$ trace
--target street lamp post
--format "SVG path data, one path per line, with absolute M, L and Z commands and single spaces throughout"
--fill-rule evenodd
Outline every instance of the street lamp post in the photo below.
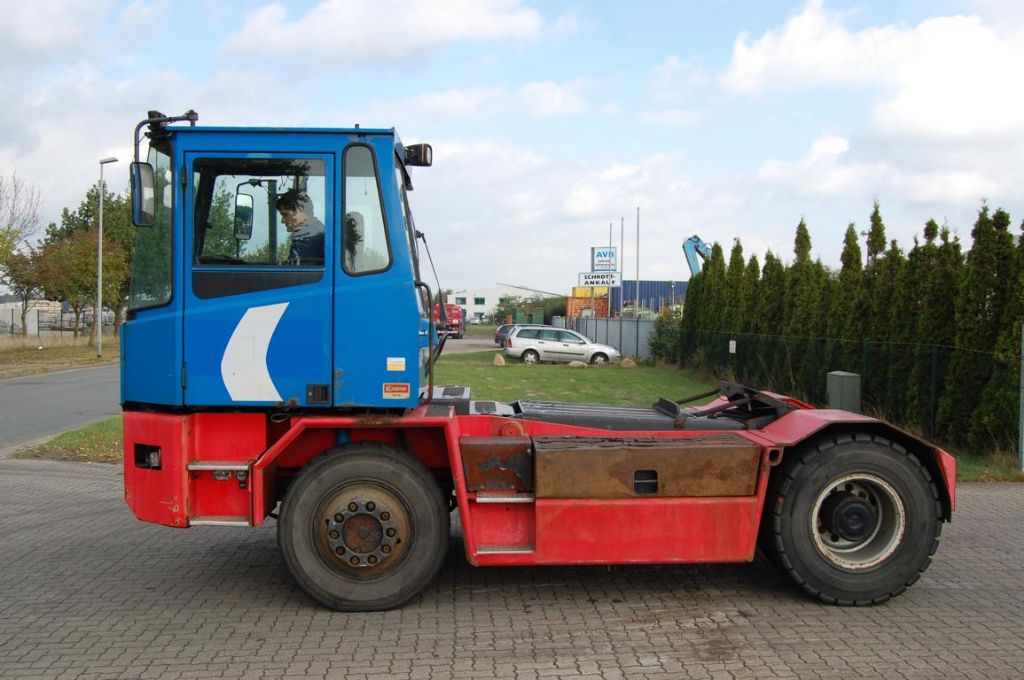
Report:
M 103 177 L 104 165 L 118 161 L 116 157 L 108 157 L 99 160 L 100 168 L 98 218 L 98 248 L 97 271 L 97 296 L 93 322 L 96 335 L 97 358 L 102 358 L 102 264 L 103 250 L 102 246 L 103 236 L 103 207 L 105 188 Z

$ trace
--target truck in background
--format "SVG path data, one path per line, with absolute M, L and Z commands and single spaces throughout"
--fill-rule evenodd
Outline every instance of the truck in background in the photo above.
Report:
M 444 306 L 444 319 L 441 318 L 441 304 L 434 304 L 432 315 L 432 321 L 437 327 L 439 331 L 447 331 L 449 338 L 460 339 L 464 337 L 465 310 L 457 305 L 445 303 Z

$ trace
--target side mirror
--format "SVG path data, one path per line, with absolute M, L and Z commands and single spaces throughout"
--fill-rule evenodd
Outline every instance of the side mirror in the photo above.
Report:
M 234 217 L 234 237 L 240 241 L 246 241 L 250 239 L 252 234 L 253 220 L 253 196 L 240 193 L 236 195 Z
M 148 163 L 134 162 L 130 164 L 130 170 L 132 194 L 132 221 L 138 227 L 149 227 L 155 225 L 155 175 L 153 166 Z
M 413 166 L 419 166 L 428 167 L 432 165 L 432 149 L 431 145 L 424 143 L 406 146 L 406 165 Z

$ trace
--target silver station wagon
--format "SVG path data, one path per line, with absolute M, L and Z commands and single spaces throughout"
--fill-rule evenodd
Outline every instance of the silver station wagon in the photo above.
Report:
M 561 362 L 579 361 L 598 364 L 621 359 L 618 350 L 607 345 L 595 343 L 575 331 L 553 328 L 522 327 L 513 330 L 505 340 L 504 354 L 514 358 L 519 358 L 526 363 L 534 364 L 542 361 Z

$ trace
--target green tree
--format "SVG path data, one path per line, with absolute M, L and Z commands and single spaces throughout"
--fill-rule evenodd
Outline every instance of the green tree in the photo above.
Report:
M 105 191 L 103 223 L 104 241 L 104 302 L 115 312 L 115 325 L 119 325 L 122 319 L 130 285 L 131 272 L 129 267 L 112 266 L 108 274 L 108 239 L 117 244 L 122 257 L 128 262 L 132 262 L 135 250 L 136 230 L 131 221 L 130 197 Z M 82 232 L 92 232 L 94 240 L 98 222 L 98 186 L 92 186 L 88 190 L 85 197 L 74 211 L 64 207 L 61 213 L 60 222 L 49 224 L 46 229 L 44 243 L 48 244 L 69 239 L 75 234 Z M 108 298 L 106 280 L 109 276 L 114 285 Z
M 766 388 L 781 389 L 785 363 L 784 357 L 785 351 L 781 336 L 783 331 L 786 296 L 786 273 L 783 262 L 768 250 L 762 271 L 760 288 L 762 301 L 758 308 L 755 333 L 760 334 L 758 352 L 760 381 Z
M 797 227 L 794 248 L 795 260 L 786 273 L 786 291 L 784 307 L 783 333 L 786 337 L 786 362 L 783 376 L 788 389 L 812 398 L 818 389 L 817 382 L 823 383 L 823 374 L 819 376 L 821 362 L 819 345 L 824 333 L 824 316 L 822 312 L 822 289 L 827 275 L 822 264 L 811 259 L 811 238 L 805 221 L 801 219 Z
M 862 352 L 861 343 L 864 331 L 865 315 L 860 295 L 863 273 L 862 253 L 857 232 L 854 223 L 850 223 L 845 233 L 843 249 L 841 255 L 841 267 L 835 282 L 831 313 L 827 327 L 827 333 L 830 338 L 828 357 L 830 370 L 843 370 L 853 372 L 860 372 Z
M 1018 431 L 1020 359 L 1022 318 L 1024 314 L 1024 240 L 1014 248 L 1013 237 L 1009 232 L 1010 215 L 1001 209 L 993 214 L 992 222 L 995 233 L 994 261 L 998 275 L 994 281 L 993 296 L 994 313 L 999 318 L 993 348 L 994 354 L 990 376 L 982 392 L 968 432 L 968 443 L 972 449 L 999 448 L 1011 451 L 1017 443 Z
M 738 332 L 742 321 L 741 312 L 741 300 L 743 279 L 746 267 L 743 252 L 743 248 L 740 239 L 736 238 L 732 247 L 726 271 L 726 276 L 724 296 L 723 323 L 722 331 Z
M 955 343 L 958 349 L 953 355 L 946 379 L 946 387 L 938 412 L 939 430 L 948 441 L 958 444 L 969 444 L 978 430 L 972 427 L 974 411 L 985 387 L 989 382 L 993 367 L 990 353 L 995 349 L 1005 300 L 1005 290 L 1009 282 L 1000 281 L 999 263 L 1005 262 L 1007 248 L 1012 250 L 1012 237 L 1003 225 L 1008 223 L 1008 215 L 997 210 L 998 220 L 990 216 L 988 207 L 983 205 L 972 230 L 973 245 L 968 255 L 956 302 L 956 334 Z
M 523 298 L 519 296 L 509 295 L 502 295 L 499 298 L 495 313 L 495 322 L 500 325 L 501 324 L 514 321 L 518 310 L 523 304 Z
M 0 269 L 6 266 L 8 258 L 24 248 L 39 226 L 39 195 L 37 190 L 25 182 L 16 172 L 9 174 L 0 171 Z
M 67 237 L 44 243 L 38 259 L 38 269 L 40 285 L 49 298 L 62 301 L 70 307 L 75 318 L 75 337 L 77 337 L 82 315 L 86 308 L 95 304 L 97 277 L 96 267 L 97 257 L 97 242 L 95 232 L 80 230 L 71 232 Z M 104 296 L 116 296 L 122 281 L 128 270 L 128 265 L 122 245 L 112 238 L 104 238 L 104 271 L 103 288 Z M 94 310 L 94 318 L 98 318 L 98 310 Z
M 31 248 L 23 251 L 16 251 L 8 255 L 4 264 L 0 269 L 0 283 L 8 287 L 12 294 L 17 297 L 20 305 L 20 315 L 22 334 L 28 335 L 27 315 L 39 293 L 42 292 L 38 253 Z

